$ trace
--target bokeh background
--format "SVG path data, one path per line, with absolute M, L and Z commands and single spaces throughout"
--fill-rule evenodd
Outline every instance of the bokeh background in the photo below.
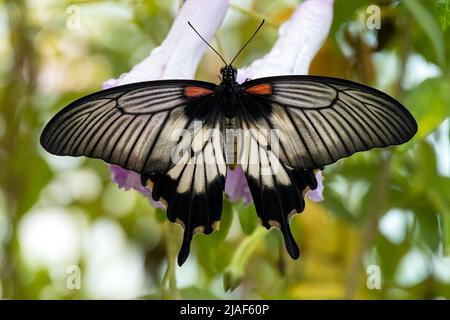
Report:
M 101 88 L 102 82 L 127 71 L 163 40 L 182 4 L 180 0 L 162 1 L 139 0 L 128 1 L 3 0 L 0 4 L 0 297 L 16 299 L 164 298 L 331 299 L 347 298 L 368 299 L 421 299 L 450 298 L 450 161 L 449 155 L 450 75 L 450 0 L 335 0 L 335 16 L 330 35 L 311 66 L 310 73 L 352 79 L 384 90 L 404 103 L 418 120 L 419 131 L 412 141 L 399 147 L 358 154 L 325 168 L 325 201 L 318 203 L 308 202 L 304 214 L 295 216 L 291 225 L 302 251 L 301 260 L 293 261 L 287 256 L 278 230 L 265 231 L 258 224 L 253 205 L 225 203 L 220 231 L 210 236 L 198 235 L 193 240 L 191 255 L 183 268 L 173 263 L 181 241 L 181 228 L 165 221 L 163 210 L 151 208 L 146 198 L 134 191 L 121 190 L 112 182 L 105 162 L 83 158 L 60 158 L 49 155 L 38 145 L 38 137 L 46 121 L 70 101 Z M 299 0 L 231 0 L 231 7 L 213 43 L 229 58 L 237 51 L 263 17 L 269 20 L 264 29 L 235 64 L 243 66 L 266 53 L 276 39 L 278 26 L 290 16 Z M 207 50 L 197 72 L 197 79 L 216 81 L 220 64 L 218 57 Z M 369 4 L 381 7 L 381 30 L 370 30 L 366 26 Z

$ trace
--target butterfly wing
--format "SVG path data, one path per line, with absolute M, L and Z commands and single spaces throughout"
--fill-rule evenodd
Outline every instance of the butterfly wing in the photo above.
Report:
M 303 211 L 305 207 L 304 197 L 307 191 L 317 188 L 317 181 L 313 171 L 304 169 L 296 170 L 286 165 L 278 158 L 276 150 L 272 149 L 267 142 L 266 137 L 265 128 L 258 129 L 252 123 L 251 117 L 247 112 L 243 111 L 238 115 L 240 126 L 243 130 L 239 140 L 241 144 L 239 147 L 239 163 L 241 164 L 246 177 L 256 210 L 263 226 L 267 228 L 276 227 L 280 229 L 284 237 L 285 244 L 288 252 L 294 259 L 298 258 L 300 253 L 297 245 L 290 231 L 289 222 L 292 216 Z
M 101 159 L 141 174 L 143 184 L 152 188 L 152 195 L 155 200 L 163 202 L 167 207 L 167 214 L 170 221 L 179 223 L 184 229 L 184 237 L 178 260 L 180 265 L 185 261 L 189 253 L 191 239 L 195 233 L 209 233 L 218 228 L 221 215 L 226 168 L 223 152 L 223 142 L 220 134 L 223 126 L 223 113 L 218 100 L 214 94 L 216 85 L 206 82 L 183 80 L 168 80 L 136 83 L 101 91 L 75 101 L 60 112 L 47 124 L 41 136 L 41 143 L 46 150 L 57 155 L 85 156 Z
M 204 109 L 208 107 L 211 101 L 211 96 L 217 86 L 206 82 L 186 80 L 166 80 L 135 83 L 97 92 L 77 100 L 60 111 L 45 127 L 40 140 L 42 145 L 48 152 L 58 155 L 83 156 L 101 159 L 105 161 L 139 173 L 148 174 L 159 172 L 165 172 L 173 166 L 172 153 L 176 148 L 180 131 L 184 129 L 192 136 L 199 127 L 195 127 L 193 120 L 196 114 L 204 113 Z
M 386 94 L 372 88 L 353 82 L 332 78 L 309 76 L 284 76 L 257 79 L 246 82 L 242 85 L 241 106 L 238 117 L 245 134 L 241 139 L 240 158 L 259 217 L 266 228 L 274 226 L 280 228 L 283 234 L 288 252 L 295 259 L 300 254 L 289 228 L 289 220 L 292 214 L 304 211 L 304 198 L 306 191 L 317 188 L 317 182 L 313 169 L 320 168 L 359 151 L 400 144 L 410 140 L 417 130 L 417 124 L 409 112 L 398 102 Z
M 346 80 L 314 76 L 281 76 L 256 79 L 243 84 L 243 93 L 242 98 L 253 116 L 253 125 L 258 128 L 274 128 L 279 134 L 279 157 L 282 162 L 294 168 L 313 169 L 322 167 L 357 152 L 375 148 L 401 144 L 409 140 L 417 131 L 417 124 L 407 109 L 389 95 L 370 87 Z
M 184 229 L 183 242 L 178 257 L 178 264 L 182 266 L 189 254 L 190 244 L 194 234 L 199 233 L 209 234 L 219 227 L 221 215 L 226 172 L 226 166 L 224 154 L 224 146 L 222 137 L 223 119 L 221 111 L 212 113 L 204 120 L 202 129 L 194 136 L 189 152 L 184 152 L 183 157 L 176 165 L 167 172 L 144 176 L 144 183 L 152 188 L 152 195 L 155 200 L 164 202 L 167 207 L 167 216 L 170 221 L 179 223 Z

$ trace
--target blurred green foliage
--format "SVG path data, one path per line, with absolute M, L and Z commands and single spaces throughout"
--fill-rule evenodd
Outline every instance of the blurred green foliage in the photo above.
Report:
M 308 202 L 305 212 L 292 220 L 291 226 L 303 252 L 299 261 L 287 258 L 278 230 L 265 231 L 259 225 L 253 205 L 233 204 L 226 200 L 220 230 L 209 236 L 199 235 L 194 238 L 191 256 L 182 270 L 175 265 L 174 258 L 181 239 L 181 229 L 166 222 L 164 210 L 152 208 L 145 198 L 133 191 L 120 190 L 111 182 L 106 164 L 93 160 L 58 159 L 45 153 L 38 144 L 39 131 L 52 114 L 72 100 L 100 88 L 103 81 L 127 71 L 163 40 L 181 5 L 181 1 L 50 1 L 3 0 L 0 6 L 0 297 L 29 299 L 42 298 L 190 298 L 209 299 L 220 298 L 313 299 L 317 298 L 412 299 L 450 298 L 450 211 L 449 142 L 450 34 L 450 5 L 448 0 L 336 0 L 334 21 L 330 35 L 311 66 L 310 73 L 351 79 L 378 86 L 406 104 L 418 121 L 419 131 L 413 140 L 402 146 L 355 155 L 325 168 L 325 200 L 320 203 Z M 268 26 L 236 62 L 238 66 L 246 65 L 269 50 L 277 36 L 277 28 L 294 11 L 297 1 L 233 1 L 229 13 L 215 39 L 227 58 L 237 51 L 262 17 L 268 18 Z M 198 70 L 197 78 L 216 82 L 220 62 L 214 54 L 207 51 Z M 368 6 L 373 4 L 381 7 L 381 30 L 370 30 L 365 27 Z M 72 274 L 67 272 L 68 265 L 78 265 L 81 271 L 80 288 L 72 288 L 67 283 Z M 379 266 L 382 287 L 371 290 L 369 266 Z M 431 75 L 424 75 L 424 67 L 438 71 Z M 390 61 L 394 61 L 395 68 L 389 71 Z M 368 36 L 375 37 L 375 42 L 366 41 Z M 345 54 L 344 46 L 352 49 Z
M 450 1 L 448 0 L 436 0 L 434 1 L 435 9 L 437 14 L 443 30 L 446 31 L 450 25 Z

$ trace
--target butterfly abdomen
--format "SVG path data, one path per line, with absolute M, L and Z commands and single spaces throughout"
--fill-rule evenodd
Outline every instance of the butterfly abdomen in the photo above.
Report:
M 229 169 L 233 170 L 237 167 L 238 163 L 238 146 L 239 132 L 236 120 L 235 118 L 226 118 L 225 121 L 225 152 L 226 163 Z

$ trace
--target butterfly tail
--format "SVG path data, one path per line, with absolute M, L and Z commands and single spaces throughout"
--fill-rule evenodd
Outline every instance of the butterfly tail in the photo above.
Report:
M 260 172 L 261 166 L 257 165 L 255 166 L 251 165 L 246 168 L 246 175 L 257 213 L 263 226 L 267 228 L 276 227 L 282 232 L 286 248 L 289 254 L 294 260 L 300 257 L 300 251 L 292 234 L 289 223 L 294 214 L 303 212 L 305 206 L 305 202 L 304 198 L 307 191 L 317 188 L 317 182 L 312 170 L 294 170 L 279 163 L 278 171 L 271 175 L 264 175 Z

